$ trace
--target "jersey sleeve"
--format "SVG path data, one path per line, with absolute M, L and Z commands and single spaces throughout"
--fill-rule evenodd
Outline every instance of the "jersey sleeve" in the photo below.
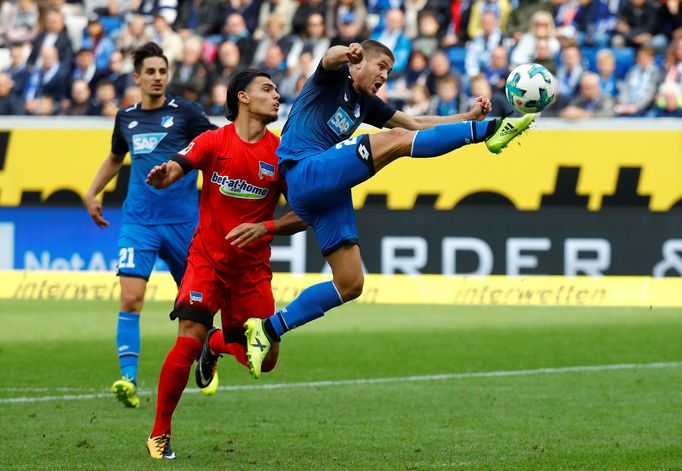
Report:
M 217 126 L 211 123 L 206 115 L 197 104 L 189 102 L 187 107 L 189 116 L 188 123 L 189 123 L 188 130 L 189 138 L 192 139 L 198 136 L 208 130 L 212 130 L 217 129 Z
M 188 146 L 178 152 L 175 160 L 187 162 L 192 167 L 196 169 L 201 169 L 202 171 L 206 171 L 213 157 L 213 133 L 208 132 L 204 132 L 192 140 Z
M 349 74 L 349 70 L 347 65 L 343 65 L 340 69 L 336 70 L 329 70 L 325 69 L 322 64 L 323 62 L 321 60 L 313 74 L 310 79 L 314 83 L 318 85 L 338 84 Z
M 111 153 L 119 155 L 125 155 L 129 150 L 128 144 L 122 132 L 121 119 L 120 120 L 121 115 L 120 112 L 116 115 L 114 127 L 112 134 L 112 138 Z
M 376 96 L 372 96 L 368 102 L 368 113 L 364 121 L 368 124 L 372 125 L 378 128 L 382 128 L 387 121 L 396 113 L 396 109 L 386 103 Z

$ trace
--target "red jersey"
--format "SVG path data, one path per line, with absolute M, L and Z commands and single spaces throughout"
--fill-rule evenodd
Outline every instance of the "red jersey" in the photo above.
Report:
M 238 136 L 234 124 L 229 124 L 218 129 L 204 132 L 178 153 L 187 159 L 193 167 L 202 170 L 203 180 L 201 193 L 199 222 L 192 243 L 193 248 L 200 250 L 214 265 L 221 272 L 233 273 L 257 265 L 265 264 L 269 267 L 271 235 L 266 235 L 241 249 L 234 246 L 225 237 L 232 229 L 243 223 L 255 223 L 273 219 L 275 207 L 282 192 L 283 183 L 280 179 L 275 151 L 280 139 L 267 129 L 264 137 L 256 143 L 245 142 Z

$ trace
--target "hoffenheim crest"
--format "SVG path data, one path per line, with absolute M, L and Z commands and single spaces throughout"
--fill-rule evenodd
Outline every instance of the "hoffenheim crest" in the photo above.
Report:
M 353 110 L 354 117 L 355 116 L 357 119 L 360 115 L 360 104 L 358 103 L 357 102 Z
M 173 116 L 163 116 L 161 122 L 162 127 L 167 128 L 171 127 L 174 123 L 173 120 Z

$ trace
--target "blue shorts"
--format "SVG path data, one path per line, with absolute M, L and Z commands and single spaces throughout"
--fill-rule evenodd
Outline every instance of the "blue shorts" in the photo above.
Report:
M 188 251 L 196 225 L 195 223 L 179 223 L 177 224 L 151 225 L 123 224 L 119 233 L 118 246 L 118 275 L 142 278 L 148 280 L 154 266 L 157 256 L 166 262 L 175 281 L 179 285 L 185 270 Z
M 307 224 L 312 227 L 323 255 L 327 256 L 341 246 L 358 243 L 358 234 L 352 198 L 351 188 L 373 176 L 374 170 L 368 134 L 350 138 L 323 152 L 295 161 L 283 161 L 279 169 L 287 181 L 287 199 L 294 212 Z

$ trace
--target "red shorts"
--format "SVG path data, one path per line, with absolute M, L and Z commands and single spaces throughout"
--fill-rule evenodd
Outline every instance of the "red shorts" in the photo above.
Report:
M 251 317 L 266 318 L 275 313 L 275 304 L 271 286 L 272 273 L 269 264 L 253 267 L 236 274 L 218 273 L 207 258 L 196 249 L 190 248 L 190 252 L 173 311 L 170 315 L 171 319 L 180 318 L 192 320 L 203 324 L 210 328 L 213 324 L 213 319 L 216 312 L 221 311 L 222 328 L 224 332 L 234 329 L 241 331 L 246 320 Z

